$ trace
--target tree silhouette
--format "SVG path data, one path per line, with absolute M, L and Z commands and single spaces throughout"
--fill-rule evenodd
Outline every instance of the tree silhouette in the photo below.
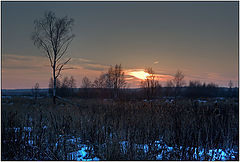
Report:
M 85 76 L 82 80 L 82 86 L 80 87 L 85 88 L 91 88 L 92 86 L 92 84 L 88 77 Z
M 50 11 L 45 13 L 43 18 L 34 20 L 34 24 L 35 30 L 32 35 L 32 39 L 35 45 L 45 53 L 49 59 L 51 68 L 52 68 L 53 84 L 53 102 L 55 105 L 56 101 L 56 80 L 60 75 L 62 70 L 64 70 L 64 66 L 70 61 L 70 58 L 63 61 L 63 58 L 66 54 L 69 46 L 74 37 L 72 33 L 73 19 L 67 17 L 67 16 L 60 18 L 56 17 L 54 13 Z
M 125 80 L 124 75 L 123 68 L 122 70 L 121 64 L 119 65 L 116 64 L 114 68 L 111 66 L 109 69 L 107 74 L 106 75 L 107 79 L 106 77 L 106 86 L 107 88 L 111 88 L 113 89 L 114 97 L 114 98 L 118 98 L 119 96 L 119 90 L 126 87 L 126 83 L 127 84 Z
M 71 96 L 74 92 L 74 88 L 76 88 L 76 81 L 73 76 L 71 76 L 69 81 L 69 85 Z
M 174 76 L 173 82 L 176 88 L 177 87 L 178 88 L 184 86 L 185 84 L 184 77 L 185 77 L 182 71 L 178 70 Z
M 38 99 L 37 98 L 39 94 L 39 83 L 37 83 L 33 86 L 35 87 L 32 87 L 32 92 L 34 99 Z
M 106 74 L 101 74 L 99 77 L 94 80 L 93 85 L 94 88 L 106 88 Z
M 166 87 L 174 87 L 173 81 L 172 80 L 168 80 L 166 83 Z
M 231 79 L 228 84 L 229 88 L 231 89 L 233 87 L 233 83 Z
M 66 75 L 62 80 L 61 82 L 60 95 L 61 96 L 69 96 L 70 94 L 70 88 L 69 79 Z
M 230 97 L 232 97 L 232 93 L 233 83 L 231 79 L 228 84 L 229 88 L 229 93 Z
M 144 81 L 141 81 L 141 88 L 143 88 L 146 94 L 148 100 L 153 98 L 156 94 L 156 91 L 157 87 L 161 87 L 160 86 L 159 82 L 155 79 L 156 76 L 152 68 L 147 68 L 146 67 L 145 72 L 149 74 Z
M 90 95 L 90 88 L 92 88 L 92 83 L 89 78 L 85 76 L 82 80 L 82 83 L 81 88 L 83 88 L 84 94 L 84 96 L 88 98 Z
M 59 95 L 63 97 L 67 97 L 66 96 L 68 97 L 73 95 L 74 93 L 74 88 L 76 88 L 76 82 L 73 76 L 72 75 L 69 79 L 66 75 L 62 80 L 61 82 L 61 86 L 59 90 Z
M 180 90 L 181 87 L 185 85 L 185 84 L 184 78 L 185 76 L 182 71 L 178 70 L 174 76 L 173 81 L 173 82 L 175 86 L 175 97 L 179 94 Z

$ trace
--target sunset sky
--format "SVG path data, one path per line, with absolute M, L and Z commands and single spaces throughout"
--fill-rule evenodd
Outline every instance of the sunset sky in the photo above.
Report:
M 33 23 L 35 19 L 43 17 L 45 11 L 54 11 L 57 17 L 69 16 L 75 20 L 73 28 L 73 32 L 76 36 L 70 46 L 67 56 L 72 58 L 67 66 L 74 69 L 63 71 L 62 76 L 74 76 L 77 82 L 77 87 L 80 87 L 82 78 L 86 76 L 93 80 L 108 69 L 110 65 L 121 64 L 125 72 L 129 87 L 137 87 L 141 78 L 134 77 L 134 74 L 141 74 L 144 69 L 151 66 L 156 73 L 161 84 L 165 86 L 166 80 L 171 79 L 175 72 L 179 69 L 185 74 L 185 81 L 194 80 L 199 80 L 207 83 L 214 82 L 221 86 L 227 86 L 230 79 L 236 87 L 238 83 L 238 2 L 2 2 L 2 89 L 26 89 L 31 88 L 37 81 L 40 85 L 40 88 L 47 88 L 49 80 L 51 76 L 51 68 L 47 57 L 38 49 L 33 44 L 31 37 L 34 27 Z

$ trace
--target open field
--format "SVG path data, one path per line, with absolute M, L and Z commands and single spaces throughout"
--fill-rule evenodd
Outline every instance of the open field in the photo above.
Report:
M 239 160 L 239 108 L 238 99 L 209 98 L 194 100 L 185 98 L 179 99 L 169 99 L 163 98 L 158 100 L 148 101 L 125 101 L 125 102 L 109 100 L 85 100 L 76 98 L 70 99 L 73 104 L 60 102 L 53 106 L 51 98 L 43 98 L 36 100 L 18 97 L 8 98 L 2 98 L 2 119 L 1 123 L 2 139 L 2 160 Z

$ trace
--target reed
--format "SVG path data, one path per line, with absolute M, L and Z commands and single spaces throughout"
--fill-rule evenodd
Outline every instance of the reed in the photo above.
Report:
M 11 98 L 9 102 L 14 103 L 10 105 L 6 103 L 2 104 L 2 120 L 1 124 L 2 134 L 2 160 L 68 160 L 68 153 L 79 150 L 78 144 L 80 143 L 88 146 L 89 158 L 93 157 L 97 157 L 102 160 L 154 160 L 161 154 L 161 160 L 210 160 L 214 157 L 207 155 L 206 150 L 213 149 L 221 149 L 226 151 L 230 149 L 236 150 L 234 158 L 228 160 L 238 160 L 239 126 L 239 113 L 238 104 L 232 99 L 227 99 L 221 102 L 214 102 L 214 100 L 209 98 L 207 103 L 198 103 L 187 98 L 168 103 L 164 99 L 152 102 L 134 101 L 112 101 L 71 99 L 76 105 L 61 103 L 52 106 L 51 99 L 46 98 L 35 101 L 28 99 Z M 202 151 L 201 147 L 205 150 L 203 153 L 205 159 L 201 159 L 197 154 Z M 175 151 L 166 151 L 171 147 Z M 79 140 L 72 140 L 80 136 Z

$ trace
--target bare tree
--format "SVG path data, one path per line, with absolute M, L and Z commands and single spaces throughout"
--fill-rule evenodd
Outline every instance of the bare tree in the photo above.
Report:
M 59 95 L 63 97 L 64 96 L 68 96 L 68 97 L 73 95 L 73 89 L 76 88 L 76 82 L 73 76 L 70 77 L 70 78 L 67 76 L 65 76 L 61 82 L 60 94 Z
M 61 86 L 59 95 L 62 97 L 64 97 L 69 96 L 70 92 L 68 91 L 70 91 L 69 86 L 69 79 L 66 75 L 62 80 L 61 82 Z
M 176 88 L 177 87 L 181 87 L 185 85 L 184 77 L 185 77 L 182 71 L 178 70 L 174 76 L 173 82 Z
M 69 80 L 67 76 L 65 76 L 62 81 L 61 84 L 61 88 L 68 88 L 69 86 Z
M 99 77 L 94 80 L 93 85 L 94 88 L 106 88 L 106 74 L 101 74 Z
M 84 77 L 82 80 L 82 86 L 80 87 L 85 88 L 91 88 L 92 86 L 92 84 L 88 77 Z
M 166 94 L 167 96 L 171 96 L 171 95 L 173 91 L 174 84 L 172 80 L 167 80 L 166 85 Z
M 124 76 L 125 73 L 124 73 L 122 68 L 120 63 L 120 65 L 118 65 L 116 63 L 115 67 L 113 75 L 114 73 L 114 93 L 115 91 L 114 96 L 115 98 L 119 97 L 119 90 L 126 87 L 126 82 Z
M 147 68 L 146 67 L 145 72 L 149 74 L 144 81 L 141 82 L 141 88 L 143 88 L 146 94 L 148 100 L 153 98 L 156 94 L 157 87 L 161 87 L 160 86 L 159 82 L 155 79 L 156 77 L 156 76 L 152 68 Z
M 38 99 L 37 98 L 39 94 L 39 83 L 36 83 L 32 89 L 32 92 L 34 99 Z
M 73 88 L 71 89 L 76 88 L 76 81 L 73 76 L 71 76 L 69 82 L 69 88 Z
M 53 102 L 55 105 L 56 101 L 56 80 L 64 69 L 64 67 L 70 60 L 70 58 L 63 61 L 63 58 L 66 54 L 69 46 L 74 37 L 72 33 L 73 19 L 67 17 L 67 16 L 60 18 L 56 17 L 54 13 L 50 11 L 51 12 L 46 12 L 43 18 L 41 19 L 36 19 L 34 22 L 35 30 L 32 35 L 32 39 L 34 43 L 35 46 L 44 51 L 44 52 L 47 56 L 50 62 L 50 65 L 52 69 L 53 83 Z
M 95 91 L 97 96 L 101 98 L 103 98 L 107 95 L 105 95 L 107 92 L 106 88 L 105 90 L 106 86 L 106 81 L 107 77 L 106 74 L 102 73 L 98 78 L 96 78 L 92 84 L 92 87 L 95 88 L 96 88 Z
M 219 86 L 215 83 L 212 82 L 206 85 L 208 86 L 205 87 L 210 88 L 217 88 Z
M 174 82 L 173 84 L 172 80 L 168 80 L 166 83 L 166 87 L 171 87 L 169 88 L 174 87 Z
M 112 66 L 109 67 L 111 68 L 109 68 L 107 73 L 105 75 L 106 79 L 105 80 L 105 88 L 110 88 L 111 90 L 114 86 L 114 70 Z
M 71 76 L 69 82 L 69 86 L 71 95 L 75 94 L 74 93 L 74 89 L 76 88 L 76 81 L 73 76 Z
M 127 84 L 125 80 L 124 75 L 123 68 L 122 70 L 121 64 L 119 65 L 116 64 L 114 68 L 111 66 L 109 69 L 107 74 L 106 75 L 107 79 L 106 77 L 106 87 L 109 88 L 113 88 L 114 96 L 114 98 L 118 98 L 119 96 L 119 90 L 126 87 L 126 83 Z
M 202 85 L 200 81 L 198 80 L 190 80 L 189 83 L 189 87 L 192 88 L 202 87 Z
M 180 90 L 181 87 L 185 85 L 184 77 L 185 77 L 182 71 L 178 70 L 174 76 L 173 81 L 173 82 L 175 86 L 175 97 L 179 94 Z
M 229 88 L 229 96 L 232 97 L 233 95 L 233 88 L 232 90 L 233 86 L 233 83 L 231 79 L 228 84 Z
M 228 84 L 229 88 L 231 89 L 233 87 L 233 83 L 231 79 Z
M 92 83 L 89 78 L 85 76 L 82 80 L 82 83 L 81 88 L 83 88 L 83 97 L 89 98 L 91 93 L 91 89 L 89 88 L 92 88 Z M 79 89 L 80 91 L 82 90 L 80 89 Z

